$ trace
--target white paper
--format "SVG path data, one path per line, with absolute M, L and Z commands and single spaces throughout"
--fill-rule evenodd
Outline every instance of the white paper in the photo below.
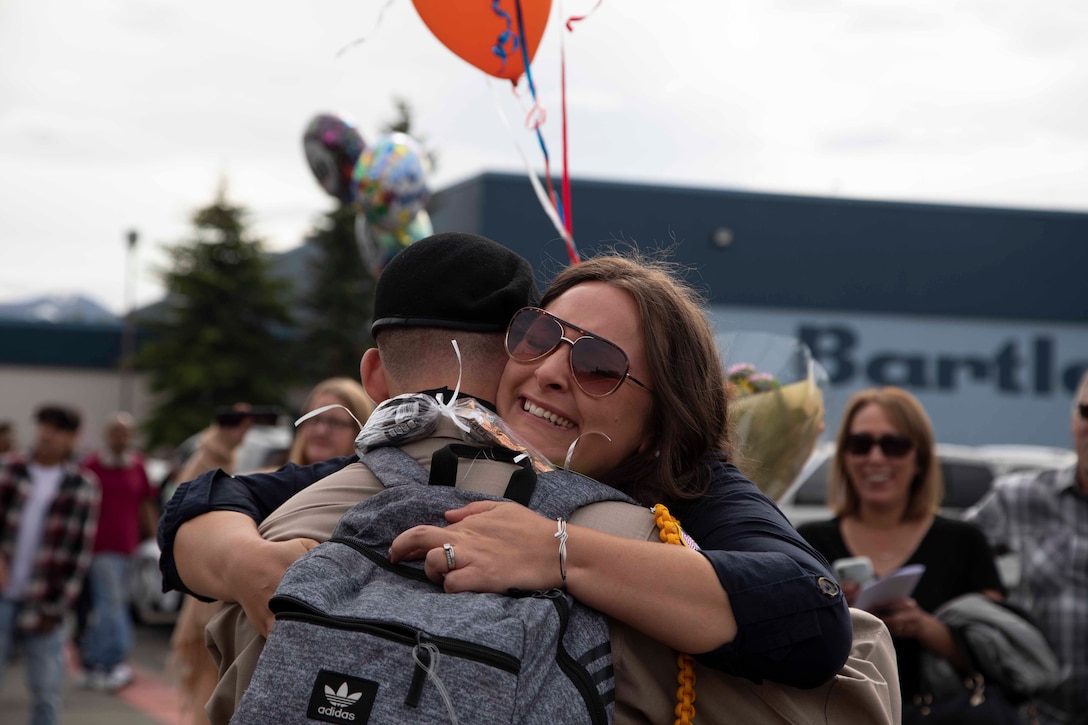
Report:
M 852 606 L 869 611 L 873 610 L 892 601 L 910 596 L 925 570 L 925 565 L 915 564 L 903 567 L 862 587 L 860 593 Z

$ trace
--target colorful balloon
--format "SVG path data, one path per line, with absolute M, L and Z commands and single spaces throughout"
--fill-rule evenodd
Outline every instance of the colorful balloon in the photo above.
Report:
M 364 150 L 356 163 L 352 177 L 355 190 L 355 199 L 370 225 L 389 231 L 405 229 L 429 200 L 430 193 L 426 183 L 423 151 L 415 140 L 403 133 L 392 133 L 379 138 L 373 146 Z
M 481 0 L 454 2 L 450 0 L 413 0 L 413 5 L 428 28 L 446 47 L 466 61 L 490 75 L 515 81 L 525 72 L 525 65 L 520 46 L 517 4 L 514 0 L 501 0 L 497 2 Z M 528 58 L 533 58 L 544 32 L 550 12 L 551 0 L 521 0 L 520 5 Z
M 356 217 L 356 240 L 364 262 L 376 279 L 394 255 L 409 245 L 433 234 L 433 227 L 428 212 L 424 209 L 419 211 L 409 224 L 403 229 L 393 231 L 380 229 L 366 223 L 365 217 L 361 214 Z
M 332 114 L 316 115 L 308 124 L 303 137 L 304 151 L 309 165 L 317 180 L 326 192 L 344 202 L 351 201 L 354 191 L 352 173 L 356 163 L 365 146 L 362 138 L 352 124 Z

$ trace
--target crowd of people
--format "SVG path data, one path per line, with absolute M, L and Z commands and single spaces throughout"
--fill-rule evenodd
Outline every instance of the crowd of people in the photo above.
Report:
M 210 423 L 177 476 L 179 486 L 158 518 L 154 489 L 132 444 L 134 421 L 125 413 L 108 419 L 102 449 L 80 462 L 74 457 L 80 414 L 63 405 L 38 410 L 36 439 L 25 457 L 2 445 L 11 430 L 0 424 L 0 663 L 21 642 L 36 722 L 56 722 L 60 709 L 65 619 L 76 612 L 81 591 L 88 610 L 77 636 L 83 686 L 114 691 L 132 680 L 126 660 L 133 636 L 124 590 L 126 564 L 136 545 L 157 524 L 165 585 L 189 594 L 171 642 L 192 723 L 226 723 L 242 701 L 275 620 L 268 604 L 285 573 L 300 557 L 330 538 L 344 513 L 383 490 L 382 481 L 362 462 L 360 441 L 383 435 L 436 475 L 435 452 L 466 442 L 454 405 L 467 406 L 493 437 L 463 453 L 473 465 L 454 468 L 447 483 L 492 497 L 446 512 L 446 524 L 408 527 L 388 550 L 389 563 L 420 562 L 425 575 L 449 593 L 558 590 L 606 615 L 615 655 L 614 722 L 657 722 L 672 715 L 635 686 L 642 661 L 673 651 L 691 654 L 698 666 L 741 682 L 811 691 L 832 681 L 856 653 L 851 610 L 869 584 L 913 566 L 922 573 L 911 590 L 869 606 L 894 648 L 895 673 L 868 686 L 884 722 L 918 722 L 932 707 L 927 663 L 936 658 L 961 675 L 972 666 L 972 652 L 946 614 L 952 604 L 974 594 L 1007 605 L 1045 636 L 1061 666 L 1053 681 L 1026 699 L 1021 715 L 1045 724 L 1088 722 L 1088 376 L 1080 381 L 1071 412 L 1075 466 L 1004 478 L 962 519 L 942 515 L 943 485 L 932 423 L 916 397 L 895 386 L 856 392 L 845 405 L 829 481 L 829 519 L 793 528 L 771 500 L 734 466 L 724 370 L 698 296 L 666 264 L 631 253 L 604 253 L 561 271 L 541 296 L 527 262 L 492 240 L 468 234 L 439 234 L 410 245 L 383 270 L 374 297 L 373 347 L 361 358 L 360 380 L 329 379 L 312 388 L 284 467 L 239 472 L 233 457 L 247 430 L 246 420 Z M 518 466 L 487 451 L 510 447 L 544 469 L 570 469 L 631 497 L 605 516 L 577 513 L 559 523 L 501 495 Z M 421 395 L 444 412 L 430 428 L 374 412 L 376 403 Z M 688 546 L 662 546 L 649 508 L 663 505 L 680 520 Z M 1024 562 L 1018 583 L 1002 582 L 994 552 L 1016 552 Z M 836 562 L 867 561 L 868 582 L 837 575 Z M 728 714 L 702 712 L 699 721 L 714 722 Z M 648 535 L 633 537 L 619 530 L 635 526 Z

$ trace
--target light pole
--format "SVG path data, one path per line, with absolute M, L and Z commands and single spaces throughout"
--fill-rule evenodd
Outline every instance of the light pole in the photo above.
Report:
M 126 252 L 124 310 L 122 321 L 120 373 L 120 411 L 132 412 L 133 383 L 132 376 L 132 358 L 135 352 L 136 323 L 133 317 L 136 274 L 135 264 L 136 248 L 139 236 L 135 229 L 130 229 L 126 234 L 127 247 Z

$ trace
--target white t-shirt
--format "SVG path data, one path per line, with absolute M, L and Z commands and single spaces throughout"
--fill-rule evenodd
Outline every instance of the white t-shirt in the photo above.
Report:
M 18 600 L 22 598 L 33 568 L 34 560 L 40 544 L 46 516 L 63 480 L 65 471 L 63 465 L 44 466 L 31 462 L 27 466 L 32 484 L 21 519 L 13 558 L 10 563 L 8 583 L 2 594 L 3 598 L 10 600 Z

